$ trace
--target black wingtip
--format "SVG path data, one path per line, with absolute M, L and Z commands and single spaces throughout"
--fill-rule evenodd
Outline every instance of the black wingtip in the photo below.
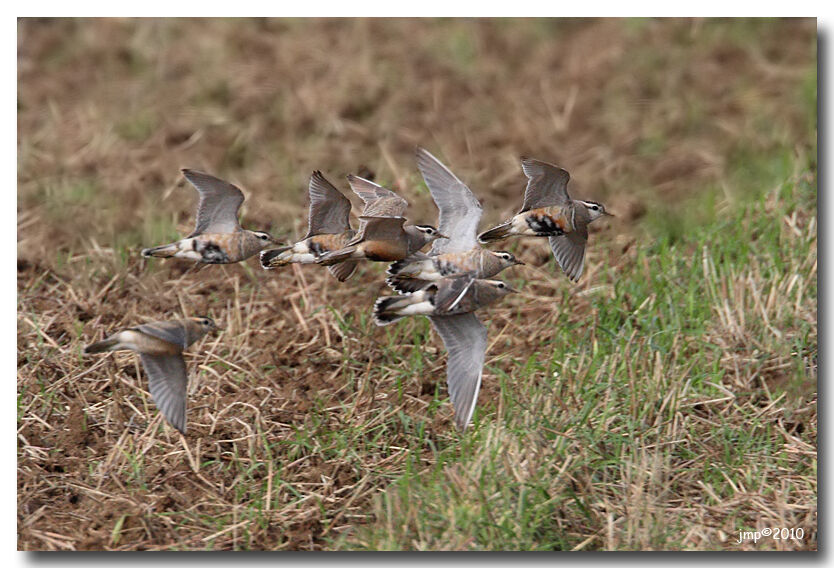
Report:
M 403 316 L 391 313 L 384 313 L 382 314 L 376 314 L 372 317 L 377 326 L 385 326 L 390 324 L 402 318 Z
M 390 305 L 400 299 L 396 297 L 381 297 L 376 300 L 374 307 L 375 314 L 383 312 L 388 309 Z
M 408 278 L 401 278 L 398 276 L 389 276 L 386 280 L 387 285 L 401 295 L 412 294 L 426 288 L 431 283 L 424 280 Z
M 393 276 L 398 274 L 402 271 L 404 267 L 408 265 L 409 263 L 407 259 L 401 259 L 390 264 L 386 271 L 386 274 Z
M 393 312 L 386 312 L 390 305 L 400 299 L 397 297 L 380 297 L 375 301 L 373 312 L 373 319 L 378 326 L 382 326 L 387 325 L 403 317 Z
M 267 255 L 265 254 L 273 251 L 261 251 L 259 258 L 259 262 L 264 270 L 273 270 L 273 266 L 270 266 L 269 262 L 274 255 L 265 256 Z

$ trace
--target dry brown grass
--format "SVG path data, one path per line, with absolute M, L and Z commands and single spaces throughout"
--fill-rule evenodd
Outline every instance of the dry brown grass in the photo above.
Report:
M 360 532 L 359 542 L 365 548 L 470 549 L 512 549 L 697 550 L 807 550 L 816 548 L 816 337 L 816 305 L 797 277 L 768 279 L 759 273 L 771 269 L 774 257 L 763 241 L 758 259 L 747 267 L 748 292 L 737 293 L 738 265 L 716 262 L 712 255 L 729 247 L 702 248 L 702 268 L 696 266 L 691 275 L 704 274 L 717 297 L 697 298 L 694 313 L 715 311 L 715 318 L 674 321 L 689 311 L 684 300 L 668 310 L 663 307 L 674 294 L 666 286 L 700 288 L 681 276 L 689 273 L 686 258 L 675 258 L 662 274 L 645 268 L 648 293 L 642 303 L 629 305 L 618 319 L 617 307 L 591 306 L 575 297 L 561 302 L 589 310 L 566 317 L 544 303 L 560 291 L 551 289 L 531 303 L 508 308 L 525 322 L 550 330 L 551 344 L 533 335 L 539 353 L 532 353 L 505 337 L 490 364 L 496 371 L 501 392 L 488 388 L 486 403 L 498 406 L 477 440 L 461 449 L 466 459 L 438 459 L 422 472 L 404 476 L 375 503 L 376 525 Z M 781 256 L 788 274 L 807 275 L 811 283 L 816 273 L 815 218 L 797 208 L 786 215 L 778 232 L 780 248 L 795 247 L 802 254 Z M 777 527 L 802 530 L 804 539 L 737 543 L 739 530 L 752 531 Z M 617 258 L 617 275 L 641 273 L 641 255 L 632 250 Z M 785 213 L 784 201 L 772 198 L 759 213 Z M 640 287 L 625 285 L 616 298 L 620 302 Z M 564 356 L 549 357 L 567 343 Z M 666 264 L 668 259 L 654 257 L 651 261 Z M 745 225 L 742 235 L 755 232 Z
M 807 539 L 777 545 L 792 549 L 816 549 L 816 387 L 815 240 L 809 245 L 815 211 L 775 212 L 783 247 L 810 246 L 808 254 L 771 282 L 768 263 L 713 259 L 684 240 L 678 252 L 715 273 L 703 351 L 692 336 L 682 336 L 667 360 L 643 337 L 633 351 L 597 354 L 607 335 L 597 329 L 611 297 L 633 314 L 660 311 L 661 292 L 637 299 L 617 286 L 655 277 L 655 257 L 641 252 L 664 239 L 685 239 L 688 229 L 712 222 L 786 180 L 796 183 L 804 174 L 784 157 L 812 155 L 815 122 L 804 96 L 815 66 L 814 21 L 424 20 L 21 20 L 18 27 L 18 546 L 22 549 L 316 549 L 341 547 L 490 548 L 489 529 L 435 528 L 429 518 L 460 519 L 451 507 L 479 501 L 470 481 L 492 477 L 523 485 L 541 480 L 551 495 L 539 514 L 554 537 L 518 538 L 505 546 L 580 548 L 741 548 L 727 541 L 736 526 L 806 526 Z M 490 311 L 489 371 L 479 403 L 487 418 L 468 438 L 455 433 L 444 389 L 442 346 L 422 321 L 385 331 L 368 325 L 369 307 L 384 287 L 379 266 L 365 266 L 344 286 L 313 266 L 266 274 L 254 262 L 192 270 L 186 263 L 143 261 L 137 251 L 190 230 L 195 197 L 177 173 L 181 167 L 199 167 L 240 184 L 247 196 L 242 224 L 289 238 L 303 233 L 308 173 L 317 168 L 343 189 L 342 175 L 363 169 L 408 197 L 416 221 L 434 221 L 436 213 L 418 179 L 411 154 L 420 143 L 447 162 L 485 202 L 484 225 L 516 209 L 523 184 L 517 160 L 522 153 L 557 162 L 571 171 L 573 195 L 601 200 L 620 217 L 595 229 L 583 281 L 574 288 L 554 270 L 544 243 L 514 243 L 514 250 L 532 266 L 509 277 L 527 280 L 523 294 Z M 132 354 L 81 358 L 82 346 L 119 327 L 178 314 L 212 314 L 226 330 L 190 349 L 189 435 L 182 437 L 162 422 L 146 391 L 145 377 Z M 743 430 L 748 419 L 764 425 L 767 443 L 750 450 L 756 487 L 746 485 L 744 467 L 710 470 L 728 427 Z M 583 348 L 569 353 L 555 397 L 550 381 L 556 335 L 570 328 Z M 694 366 L 715 369 L 720 395 L 678 383 Z M 489 515 L 515 511 L 519 496 L 494 494 Z M 431 492 L 424 480 L 437 472 L 457 497 Z M 646 419 L 647 442 L 614 443 Z M 590 399 L 601 412 L 579 420 L 576 413 Z M 614 386 L 586 400 L 590 387 L 608 381 Z M 540 430 L 540 416 L 555 416 L 551 434 Z M 807 343 L 808 351 L 794 355 L 790 343 Z M 717 471 L 729 471 L 729 491 Z

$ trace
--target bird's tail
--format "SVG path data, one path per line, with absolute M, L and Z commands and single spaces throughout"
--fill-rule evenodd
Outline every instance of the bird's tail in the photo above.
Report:
M 375 323 L 380 326 L 384 326 L 399 320 L 406 316 L 397 313 L 397 310 L 401 309 L 411 304 L 410 298 L 404 297 L 391 296 L 389 297 L 382 297 L 378 298 L 374 305 L 373 316 Z
M 328 266 L 328 269 L 331 273 L 338 281 L 343 282 L 351 276 L 355 270 L 358 262 L 354 260 L 352 261 L 348 261 Z
M 505 238 L 510 235 L 510 231 L 512 226 L 512 221 L 508 221 L 499 225 L 480 234 L 478 237 L 479 243 L 484 243 Z
M 262 267 L 266 270 L 273 269 L 290 263 L 292 258 L 292 251 L 293 245 L 262 251 L 260 252 L 260 262 Z
M 386 277 L 386 284 L 393 289 L 401 294 L 412 293 L 420 290 L 430 283 L 429 281 L 416 278 L 407 275 L 397 274 Z
M 151 248 L 148 248 L 141 251 L 142 256 L 147 258 L 152 257 L 166 258 L 173 257 L 178 252 L 179 248 L 177 243 L 170 243 L 172 244 L 163 245 Z
M 316 263 L 327 266 L 330 266 L 348 260 L 356 250 L 356 246 L 350 246 L 338 250 L 329 252 L 322 255 L 316 260 Z
M 116 350 L 118 348 L 119 340 L 112 338 L 108 338 L 103 340 L 89 345 L 85 347 L 84 352 L 85 354 L 89 354 L 98 353 Z
M 396 261 L 390 264 L 386 271 L 389 276 L 401 275 L 405 277 L 415 276 L 419 272 L 419 266 L 415 262 L 423 259 L 419 258 L 416 258 L 412 255 L 404 259 Z
M 428 256 L 421 253 L 418 253 L 401 260 L 396 261 L 390 264 L 386 271 L 387 276 L 386 283 L 393 289 L 401 293 L 410 293 L 420 290 L 430 282 L 417 278 L 422 269 L 420 262 L 429 258 Z

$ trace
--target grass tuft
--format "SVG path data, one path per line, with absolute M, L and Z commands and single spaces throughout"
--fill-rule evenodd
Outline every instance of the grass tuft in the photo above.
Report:
M 18 334 L 17 338 L 18 548 L 26 550 L 157 550 L 470 549 L 567 550 L 812 550 L 817 548 L 816 27 L 814 20 L 400 19 L 22 19 L 18 20 Z M 314 265 L 264 272 L 255 259 L 233 266 L 194 267 L 189 262 L 141 259 L 140 248 L 173 241 L 191 231 L 197 194 L 179 174 L 182 166 L 204 169 L 238 184 L 246 194 L 241 224 L 290 240 L 305 233 L 309 173 L 318 168 L 358 206 L 343 177 L 355 172 L 393 187 L 410 202 L 409 219 L 435 223 L 437 211 L 413 163 L 416 144 L 440 156 L 484 203 L 483 229 L 517 211 L 525 185 L 517 157 L 530 154 L 570 170 L 572 196 L 602 201 L 617 217 L 592 224 L 584 275 L 577 285 L 566 281 L 544 240 L 518 239 L 501 243 L 526 263 L 501 275 L 522 292 L 482 312 L 490 334 L 484 380 L 472 426 L 463 435 L 455 430 L 445 382 L 446 351 L 424 317 L 379 329 L 370 318 L 374 297 L 386 293 L 382 266 L 366 263 L 343 285 Z M 198 314 L 211 316 L 226 330 L 189 348 L 188 436 L 181 436 L 164 422 L 147 392 L 146 376 L 133 353 L 83 355 L 83 346 L 113 331 L 148 320 Z M 738 532 L 776 526 L 805 530 L 803 539 L 736 543 Z

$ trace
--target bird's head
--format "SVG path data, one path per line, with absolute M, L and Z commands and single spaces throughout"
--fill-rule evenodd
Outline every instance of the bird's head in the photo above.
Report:
M 602 204 L 597 202 L 580 200 L 579 202 L 585 207 L 588 212 L 591 221 L 592 221 L 602 216 L 615 216 L 612 214 L 607 212 Z

